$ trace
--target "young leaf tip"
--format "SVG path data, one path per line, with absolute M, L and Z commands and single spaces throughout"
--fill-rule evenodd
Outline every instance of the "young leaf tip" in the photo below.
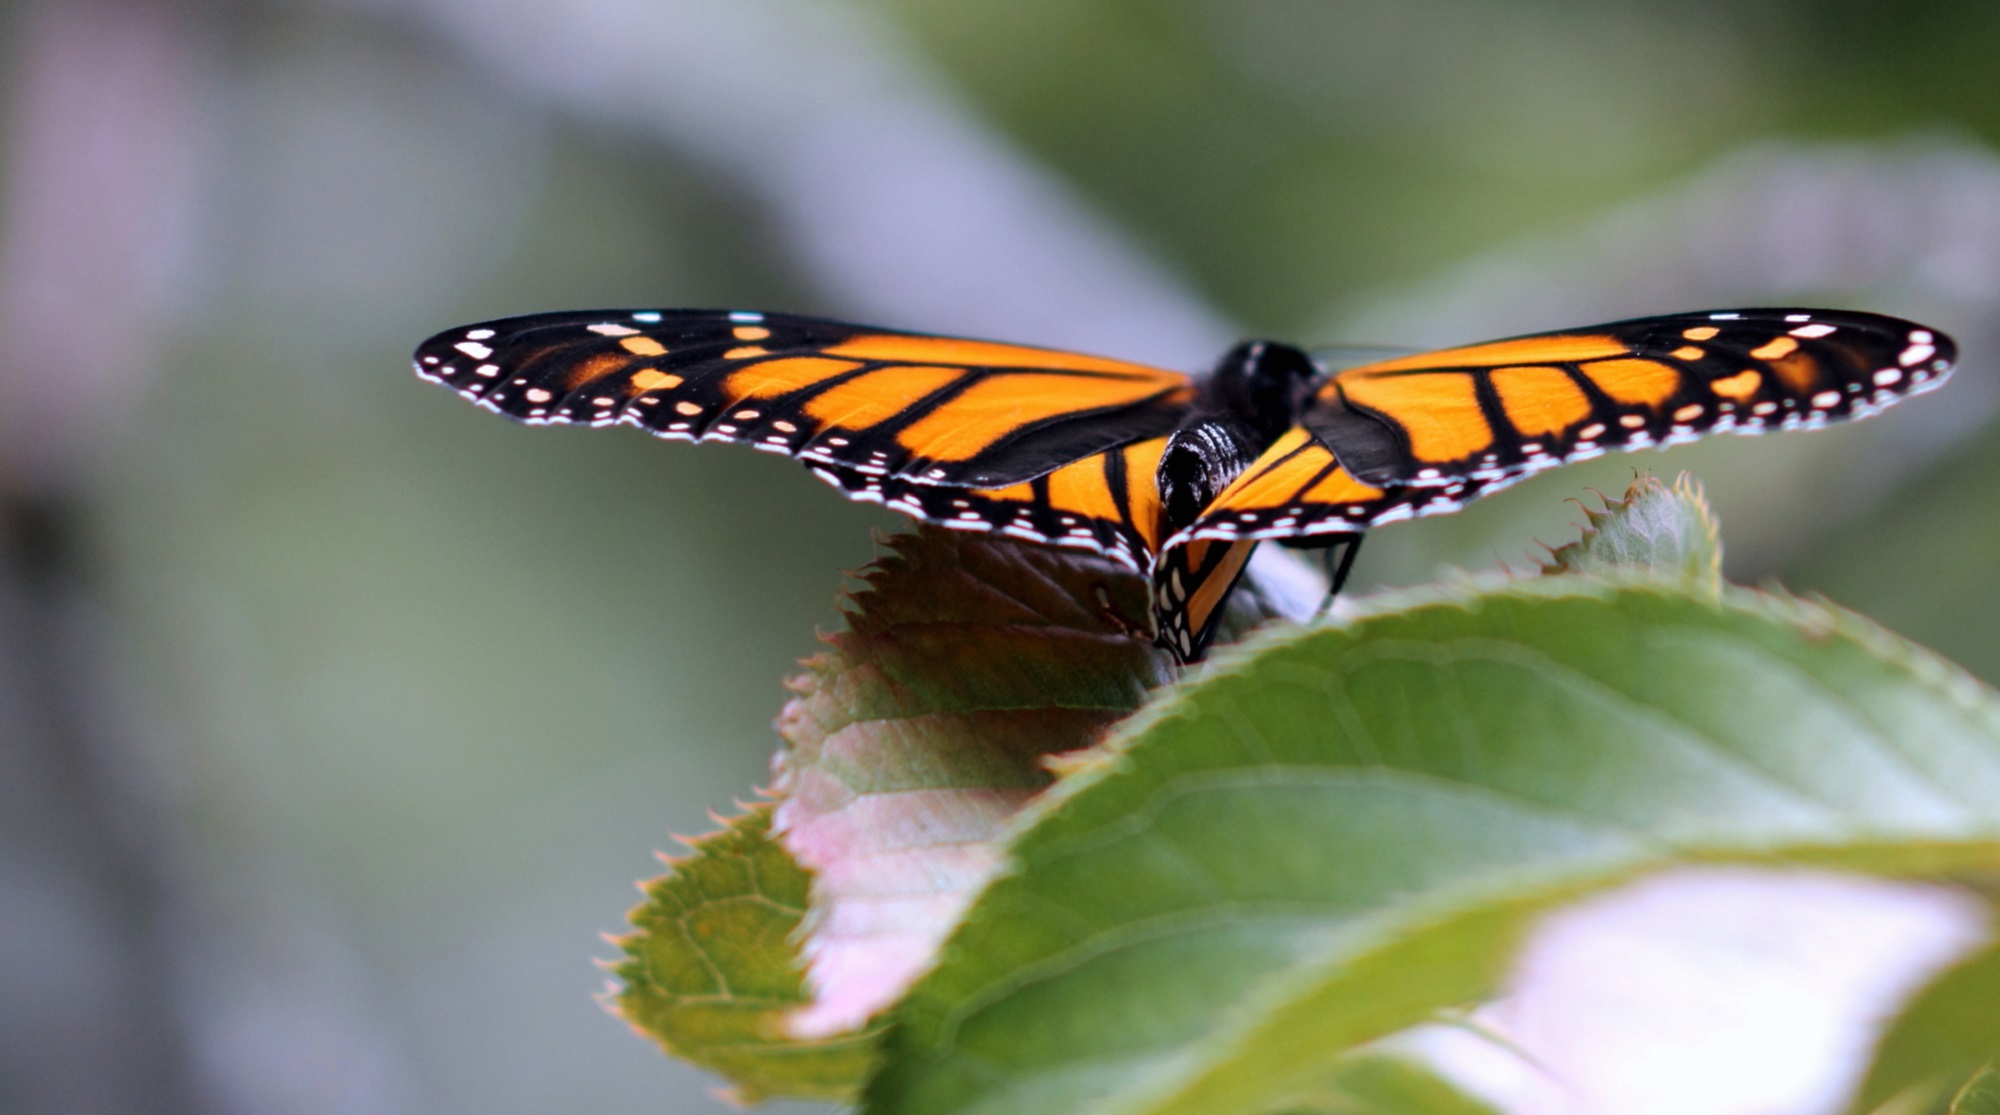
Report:
M 1721 589 L 1721 545 L 1718 526 L 1698 482 L 1684 472 L 1670 487 L 1649 473 L 1637 476 L 1621 498 L 1597 493 L 1601 506 L 1595 510 L 1578 500 L 1586 518 L 1577 540 L 1556 548 L 1540 569 L 1545 574 L 1579 574 L 1627 578 L 1638 577 L 1687 584 L 1713 594 Z
M 852 1096 L 872 1060 L 874 1035 L 864 1032 L 829 1041 L 800 1041 L 784 1034 L 783 1019 L 808 1001 L 796 936 L 805 918 L 810 875 L 771 835 L 772 805 L 766 803 L 725 821 L 722 830 L 692 840 L 689 854 L 666 858 L 668 873 L 640 886 L 647 899 L 628 915 L 634 932 L 609 938 L 624 955 L 607 965 L 617 980 L 601 1000 L 608 1010 L 671 1054 L 729 1078 L 735 1084 L 731 1102 L 754 1102 L 769 1095 L 840 1101 Z

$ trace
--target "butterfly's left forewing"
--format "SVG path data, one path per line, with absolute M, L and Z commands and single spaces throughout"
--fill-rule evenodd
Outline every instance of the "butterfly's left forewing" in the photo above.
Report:
M 970 487 L 1003 487 L 1043 476 L 1082 458 L 1170 431 L 1185 413 L 1192 391 L 1188 376 L 1147 366 L 1064 351 L 883 330 L 794 315 L 737 311 L 574 311 L 506 319 L 450 330 L 420 345 L 414 361 L 418 374 L 516 420 L 536 424 L 635 425 L 668 439 L 739 441 L 827 466 L 910 483 Z
M 1370 484 L 1436 486 L 1471 480 L 1492 482 L 1617 449 L 1676 444 L 1713 432 L 1808 428 L 1872 413 L 1905 396 L 1937 386 L 1949 372 L 1956 351 L 1947 337 L 1906 321 L 1873 313 L 1769 309 L 1671 315 L 1499 341 L 1373 363 L 1334 374 L 1310 400 L 1300 420 L 1330 446 L 1354 476 Z

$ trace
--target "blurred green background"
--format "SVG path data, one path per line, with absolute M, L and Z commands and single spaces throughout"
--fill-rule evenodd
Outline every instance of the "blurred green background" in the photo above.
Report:
M 593 1003 L 596 957 L 672 833 L 699 833 L 765 777 L 784 678 L 894 515 L 845 503 L 789 461 L 604 432 L 519 429 L 410 376 L 408 349 L 438 328 L 501 314 L 594 306 L 764 307 L 1088 349 L 1198 370 L 1239 334 L 1323 344 L 1433 345 L 1649 313 L 1732 305 L 1829 304 L 1898 313 L 1954 333 L 1966 359 L 1951 386 L 1860 426 L 1603 460 L 1542 476 L 1451 517 L 1387 528 L 1362 553 L 1357 588 L 1529 560 L 1535 541 L 1563 541 L 1585 489 L 1621 490 L 1637 468 L 1696 472 L 1718 505 L 1734 578 L 1824 592 L 2000 681 L 2000 493 L 2000 365 L 2000 86 L 1991 79 L 2000 7 L 1968 2 L 1582 0 L 296 0 L 16 0 L 0 8 L 0 470 L 8 541 L 0 630 L 0 1111 L 481 1112 L 718 1110 L 708 1080 L 625 1033 Z

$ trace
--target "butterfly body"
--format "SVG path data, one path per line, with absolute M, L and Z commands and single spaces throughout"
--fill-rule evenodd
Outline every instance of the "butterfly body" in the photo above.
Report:
M 1194 523 L 1220 492 L 1295 424 L 1303 398 L 1321 374 L 1304 351 L 1277 342 L 1253 341 L 1235 346 L 1207 375 L 1196 381 L 1196 398 L 1178 428 L 1167 439 L 1156 474 L 1165 531 L 1170 534 Z
M 793 315 L 733 311 L 621 310 L 530 315 L 448 330 L 418 347 L 417 374 L 526 424 L 636 425 L 666 439 L 735 441 L 794 457 L 852 498 L 876 501 L 926 521 L 1100 553 L 1153 578 L 1156 638 L 1186 662 L 1201 656 L 1226 597 L 1260 538 L 1308 544 L 1353 540 L 1372 525 L 1446 511 L 1540 469 L 1618 449 L 1674 444 L 1710 432 L 1802 428 L 1865 415 L 1943 381 L 1956 352 L 1936 331 L 1878 314 L 1779 308 L 1670 315 L 1390 358 L 1330 373 L 1292 345 L 1246 341 L 1201 376 L 1059 350 L 885 330 Z

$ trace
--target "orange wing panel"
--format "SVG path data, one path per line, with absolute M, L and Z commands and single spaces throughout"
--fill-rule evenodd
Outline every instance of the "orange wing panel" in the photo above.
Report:
M 1105 476 L 1104 461 L 1100 455 L 1074 463 L 1048 475 L 1048 497 L 1050 506 L 1056 511 L 1095 519 L 1117 521 L 1120 517 L 1116 501 Z
M 1228 549 L 1211 568 L 1203 569 L 1203 559 L 1206 555 L 1196 556 L 1190 551 L 1193 567 L 1203 573 L 1190 595 L 1186 604 L 1186 627 L 1193 632 L 1205 633 L 1211 625 L 1214 615 L 1237 580 L 1256 547 L 1256 541 L 1228 543 Z
M 1492 382 L 1509 422 L 1524 436 L 1537 436 L 1558 433 L 1583 421 L 1591 412 L 1589 399 L 1563 369 L 1547 366 L 1513 366 L 1496 368 L 1491 374 Z
M 1315 503 L 1351 503 L 1380 499 L 1384 490 L 1361 483 L 1339 466 L 1332 453 L 1303 429 L 1294 428 L 1217 496 L 1203 516 L 1223 518 L 1236 513 L 1279 511 L 1307 501 Z
M 1763 386 L 1763 375 L 1755 369 L 1747 369 L 1739 373 L 1711 381 L 1709 387 L 1712 392 L 1727 399 L 1740 402 L 1755 396 Z
M 1331 453 L 1315 444 L 1311 434 L 1300 428 L 1294 428 L 1281 437 L 1259 460 L 1241 474 L 1214 499 L 1207 513 L 1282 506 L 1292 501 L 1332 463 Z
M 1600 389 L 1613 399 L 1626 404 L 1640 404 L 1657 408 L 1675 393 L 1682 385 L 1682 374 L 1674 368 L 1652 360 L 1629 358 L 1584 363 L 1582 369 Z
M 864 430 L 903 413 L 913 399 L 920 398 L 952 382 L 967 372 L 958 368 L 911 366 L 892 366 L 863 374 L 811 398 L 804 408 L 806 414 L 819 421 L 852 430 Z
M 1771 367 L 1790 390 L 1800 394 L 1810 394 L 1821 385 L 1823 377 L 1819 362 L 1802 352 L 1795 351 L 1784 357 L 1770 362 Z
M 1026 426 L 1066 414 L 1130 405 L 1158 395 L 1166 385 L 1155 379 L 1027 373 L 1000 373 L 978 381 L 899 433 L 897 441 L 910 452 L 933 461 L 966 461 Z
M 1161 522 L 1162 510 L 1157 473 L 1168 439 L 1156 438 L 1132 444 L 1123 450 L 1125 471 L 1126 499 L 1133 527 L 1144 540 L 1148 550 L 1157 551 L 1161 541 Z
M 1462 460 L 1489 447 L 1494 434 L 1479 404 L 1473 378 L 1462 371 L 1381 375 L 1348 373 L 1338 383 L 1348 400 L 1385 416 L 1403 429 L 1412 456 L 1420 462 Z
M 633 363 L 631 358 L 618 353 L 602 353 L 580 360 L 568 370 L 562 382 L 564 390 L 574 390 L 601 377 L 622 371 Z
M 1369 364 L 1344 374 L 1369 374 L 1381 372 L 1420 371 L 1449 368 L 1558 363 L 1629 355 L 1631 350 L 1624 342 L 1611 335 L 1555 334 L 1492 342 L 1436 351 Z
M 1336 467 L 1333 471 L 1294 499 L 1321 504 L 1370 502 L 1381 499 L 1385 494 L 1384 490 L 1361 482 L 1344 470 Z
M 820 357 L 792 357 L 761 362 L 731 373 L 725 381 L 725 390 L 740 397 L 773 398 L 822 382 L 836 375 L 862 367 L 861 362 L 829 359 Z

